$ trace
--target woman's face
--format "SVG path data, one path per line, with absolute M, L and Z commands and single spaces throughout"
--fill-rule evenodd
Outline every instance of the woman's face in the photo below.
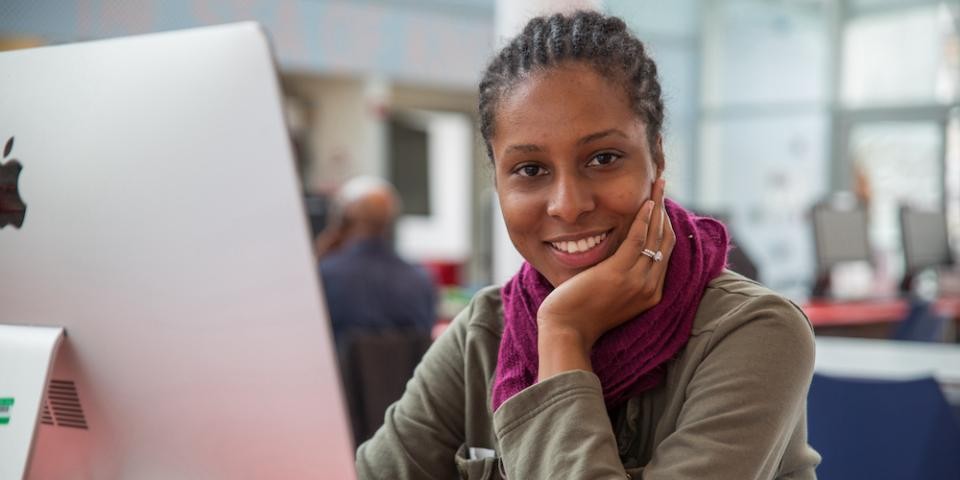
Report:
M 652 184 L 660 173 L 653 160 L 644 124 L 631 108 L 624 88 L 600 76 L 588 64 L 570 63 L 535 73 L 517 85 L 500 99 L 495 115 L 495 132 L 490 144 L 493 150 L 498 197 L 510 238 L 523 257 L 555 286 L 612 255 L 623 241 L 642 203 L 649 198 Z

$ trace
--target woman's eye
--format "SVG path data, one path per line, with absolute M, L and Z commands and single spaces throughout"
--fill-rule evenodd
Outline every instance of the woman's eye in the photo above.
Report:
M 609 152 L 606 152 L 595 155 L 588 163 L 588 166 L 603 166 L 608 165 L 614 162 L 621 157 L 620 155 L 615 153 Z
M 546 173 L 545 169 L 537 165 L 523 165 L 516 170 L 516 174 L 517 173 L 522 176 L 531 177 L 542 175 Z

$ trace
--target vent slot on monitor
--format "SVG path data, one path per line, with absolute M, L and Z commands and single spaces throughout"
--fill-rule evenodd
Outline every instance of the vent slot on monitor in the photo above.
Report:
M 45 424 L 73 428 L 88 429 L 82 406 L 74 382 L 65 380 L 51 380 L 47 390 L 46 399 L 43 406 L 43 413 L 40 421 Z
M 41 423 L 47 425 L 54 425 L 53 418 L 49 408 L 48 402 L 45 400 L 43 403 L 42 407 L 41 419 Z

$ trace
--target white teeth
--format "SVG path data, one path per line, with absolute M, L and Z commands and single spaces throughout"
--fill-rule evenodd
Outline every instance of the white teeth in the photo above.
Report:
M 606 238 L 606 233 L 602 233 L 602 234 L 577 240 L 578 241 L 567 241 L 553 242 L 551 243 L 554 248 L 567 253 L 576 253 L 588 251 L 602 242 Z

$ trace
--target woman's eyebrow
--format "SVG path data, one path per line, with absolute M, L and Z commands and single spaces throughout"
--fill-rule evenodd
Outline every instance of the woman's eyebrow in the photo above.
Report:
M 518 144 L 516 145 L 512 145 L 507 148 L 503 153 L 510 153 L 514 151 L 518 151 L 524 153 L 533 153 L 542 152 L 543 150 L 540 146 L 533 144 Z
M 625 132 L 615 128 L 609 129 L 587 135 L 577 141 L 577 145 L 583 145 L 603 138 L 611 135 L 618 136 L 625 139 L 629 138 Z M 544 151 L 540 146 L 533 144 L 517 144 L 507 147 L 504 153 L 510 153 L 514 151 L 518 151 L 524 153 L 536 153 Z
M 626 139 L 630 138 L 621 130 L 614 128 L 609 129 L 587 135 L 581 138 L 577 143 L 579 145 L 583 145 L 600 139 L 611 135 L 615 135 Z

